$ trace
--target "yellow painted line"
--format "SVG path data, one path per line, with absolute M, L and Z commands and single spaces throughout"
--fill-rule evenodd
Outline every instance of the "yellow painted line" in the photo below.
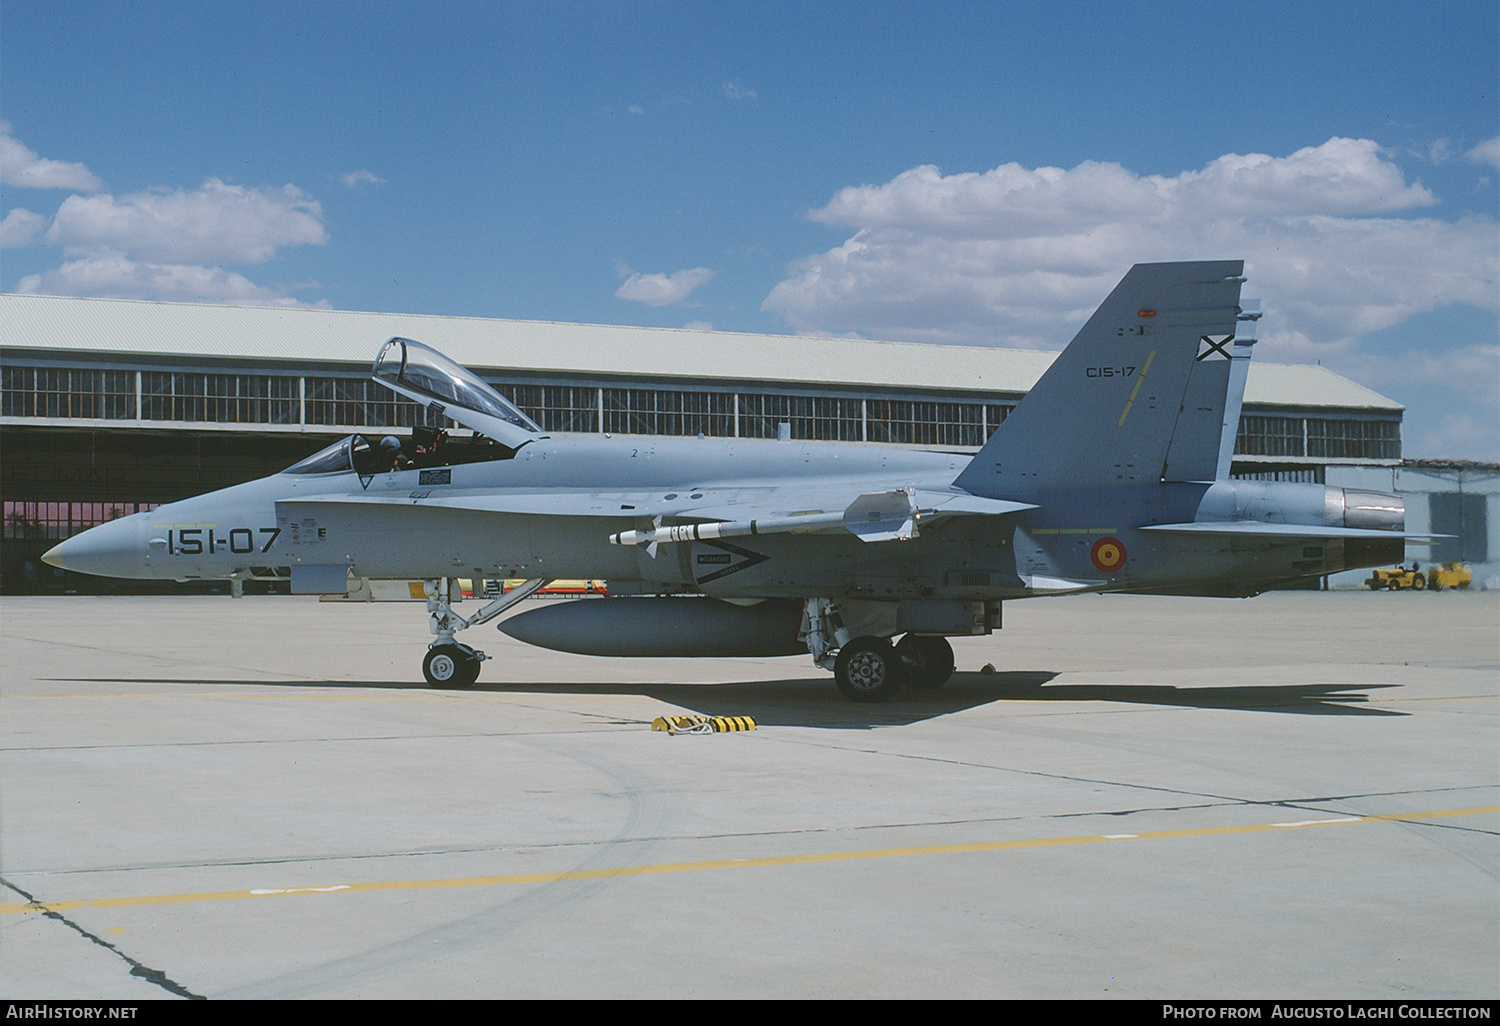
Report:
M 370 702 L 439 701 L 451 700 L 474 701 L 596 701 L 613 700 L 662 703 L 648 696 L 621 694 L 617 695 L 497 693 L 416 692 L 407 694 L 335 694 L 313 695 L 185 693 L 168 691 L 154 694 L 114 694 L 10 695 L 0 696 L 0 700 L 57 699 L 86 699 L 92 701 L 108 699 L 198 699 L 276 701 L 366 701 Z M 296 686 L 295 682 L 270 681 L 258 684 L 236 686 Z M 316 687 L 329 685 L 308 685 Z
M 1140 840 L 1193 838 L 1342 825 L 1415 821 L 1500 813 L 1500 805 L 1410 813 L 1314 819 L 1230 826 L 1104 835 L 1088 835 L 942 845 L 715 860 L 460 878 L 372 882 L 205 892 L 114 898 L 101 898 L 0 905 L 0 914 L 51 912 L 291 897 L 319 894 L 467 888 L 609 879 L 733 869 L 757 868 L 903 857 L 994 852 Z
M 1122 427 L 1133 405 L 1156 354 L 1154 348 L 1148 355 L 1147 360 L 1141 370 L 1140 374 L 1121 415 L 1117 423 L 1117 427 Z

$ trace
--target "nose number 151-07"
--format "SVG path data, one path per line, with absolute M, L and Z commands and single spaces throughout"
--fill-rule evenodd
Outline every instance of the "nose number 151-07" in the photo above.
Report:
M 226 549 L 233 553 L 250 553 L 256 551 L 255 532 L 248 528 L 234 528 L 223 534 L 213 527 L 185 527 L 168 529 L 166 538 L 168 555 L 184 555 L 215 554 Z M 276 527 L 263 527 L 258 530 L 265 540 L 258 550 L 262 553 L 266 553 L 282 531 Z

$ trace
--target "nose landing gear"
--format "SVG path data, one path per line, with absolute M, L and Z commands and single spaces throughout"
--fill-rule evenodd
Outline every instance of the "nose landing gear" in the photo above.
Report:
M 515 604 L 551 582 L 547 579 L 529 580 L 505 593 L 483 607 L 472 618 L 465 618 L 451 610 L 452 578 L 428 579 L 424 584 L 430 621 L 430 632 L 438 637 L 430 646 L 422 664 L 423 674 L 430 687 L 468 689 L 479 677 L 481 663 L 488 658 L 483 652 L 453 640 L 456 631 L 488 622 Z
M 477 679 L 484 654 L 460 643 L 439 643 L 430 648 L 423 660 L 423 674 L 428 684 L 433 687 L 469 688 Z

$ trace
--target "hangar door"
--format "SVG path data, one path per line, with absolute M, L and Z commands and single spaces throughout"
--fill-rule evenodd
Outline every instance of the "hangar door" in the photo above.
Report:
M 1432 546 L 1432 559 L 1438 562 L 1461 561 L 1471 563 L 1487 562 L 1489 558 L 1487 550 L 1488 531 L 1486 495 L 1455 492 L 1435 492 L 1429 494 L 1431 530 L 1435 533 L 1456 536 L 1439 540 Z

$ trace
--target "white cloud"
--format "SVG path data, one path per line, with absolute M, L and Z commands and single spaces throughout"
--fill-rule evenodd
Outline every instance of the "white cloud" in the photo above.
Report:
M 47 234 L 48 243 L 60 246 L 71 256 L 118 254 L 137 260 L 162 264 L 251 264 L 267 262 L 281 246 L 305 244 L 321 245 L 327 241 L 320 204 L 295 187 L 251 189 L 210 178 L 194 192 L 159 190 L 118 197 L 109 195 L 71 196 L 63 202 Z
M 757 92 L 752 88 L 746 88 L 737 81 L 725 81 L 720 89 L 721 95 L 733 101 L 737 102 L 748 99 L 753 100 L 757 99 Z
M 1432 206 L 1437 200 L 1423 185 L 1406 183 L 1401 171 L 1369 140 L 1333 139 L 1285 157 L 1231 154 L 1176 176 L 1140 176 L 1115 163 L 1086 162 L 1071 170 L 1003 165 L 988 172 L 944 176 L 933 166 L 914 167 L 883 185 L 845 188 L 809 217 L 855 231 L 842 245 L 799 261 L 762 304 L 802 332 L 989 345 L 1059 348 L 1130 265 L 1141 261 L 1245 257 L 1252 295 L 1267 298 L 1267 315 L 1260 325 L 1264 357 L 1301 339 L 1335 344 L 1452 302 L 1494 309 L 1497 297 L 1497 234 L 1494 219 L 1474 217 L 1453 221 L 1390 214 Z
M 1442 416 L 1435 427 L 1418 432 L 1415 436 L 1408 429 L 1403 444 L 1403 451 L 1409 458 L 1423 458 L 1473 459 L 1493 462 L 1500 447 L 1497 443 L 1495 421 L 1491 418 L 1465 413 L 1449 413 Z
M 713 330 L 713 324 L 710 322 L 699 320 L 688 321 L 683 327 L 687 330 L 702 331 L 709 332 Z
M 31 188 L 53 188 L 84 192 L 94 192 L 103 188 L 103 182 L 82 164 L 45 159 L 13 137 L 9 122 L 0 121 L 0 184 Z
M 27 294 L 64 295 L 122 299 L 145 299 L 184 302 L 206 302 L 238 305 L 291 306 L 307 305 L 288 296 L 282 291 L 258 285 L 243 276 L 220 267 L 137 262 L 118 255 L 72 259 L 56 269 L 22 278 L 16 292 Z M 326 301 L 314 305 L 327 306 Z
M 1361 337 L 1400 325 L 1418 313 L 1458 304 L 1493 311 L 1500 307 L 1500 229 L 1489 215 L 1441 219 L 1426 212 L 1438 201 L 1421 183 L 1411 183 L 1374 141 L 1338 139 L 1282 157 L 1231 154 L 1175 176 L 1141 176 L 1115 163 L 1087 162 L 1069 170 L 1006 164 L 984 173 L 944 175 L 931 165 L 911 169 L 883 184 L 843 188 L 809 218 L 851 231 L 841 245 L 798 261 L 762 304 L 802 333 L 986 345 L 1060 349 L 1133 262 L 1244 257 L 1250 282 L 1245 295 L 1264 299 L 1265 316 L 1257 326 L 1259 360 L 1323 362 L 1365 385 L 1418 401 L 1407 415 L 1411 453 L 1496 459 L 1500 454 L 1500 348 L 1483 339 L 1434 338 L 1405 352 L 1376 358 L 1363 349 Z M 1500 142 L 1493 140 L 1468 151 L 1467 160 L 1490 164 L 1500 160 Z
M 386 180 L 365 169 L 359 169 L 341 176 L 341 181 L 347 188 L 354 189 L 366 185 L 387 184 Z
M 0 223 L 0 249 L 19 248 L 29 245 L 45 226 L 47 221 L 45 216 L 17 207 L 8 212 Z
M 1492 411 L 1491 424 L 1500 432 L 1500 344 L 1469 344 L 1430 350 L 1404 352 L 1391 356 L 1359 354 L 1359 374 L 1375 387 L 1426 387 L 1436 389 L 1451 397 L 1466 399 Z
M 1465 155 L 1467 160 L 1476 163 L 1486 164 L 1500 171 L 1500 135 L 1477 145 Z
M 67 196 L 44 234 L 45 243 L 63 248 L 66 260 L 60 267 L 21 278 L 16 290 L 25 293 L 261 305 L 306 305 L 286 295 L 289 289 L 264 287 L 223 266 L 266 263 L 284 246 L 326 244 L 327 238 L 319 202 L 293 185 L 276 188 L 245 188 L 211 178 L 194 191 L 160 188 L 120 197 L 104 193 Z M 0 224 L 0 244 L 17 247 L 34 241 L 47 220 L 42 216 L 16 208 Z
M 656 307 L 679 304 L 685 300 L 694 290 L 712 278 L 716 273 L 706 267 L 681 270 L 671 274 L 655 273 L 650 274 L 632 273 L 615 293 L 615 297 Z

